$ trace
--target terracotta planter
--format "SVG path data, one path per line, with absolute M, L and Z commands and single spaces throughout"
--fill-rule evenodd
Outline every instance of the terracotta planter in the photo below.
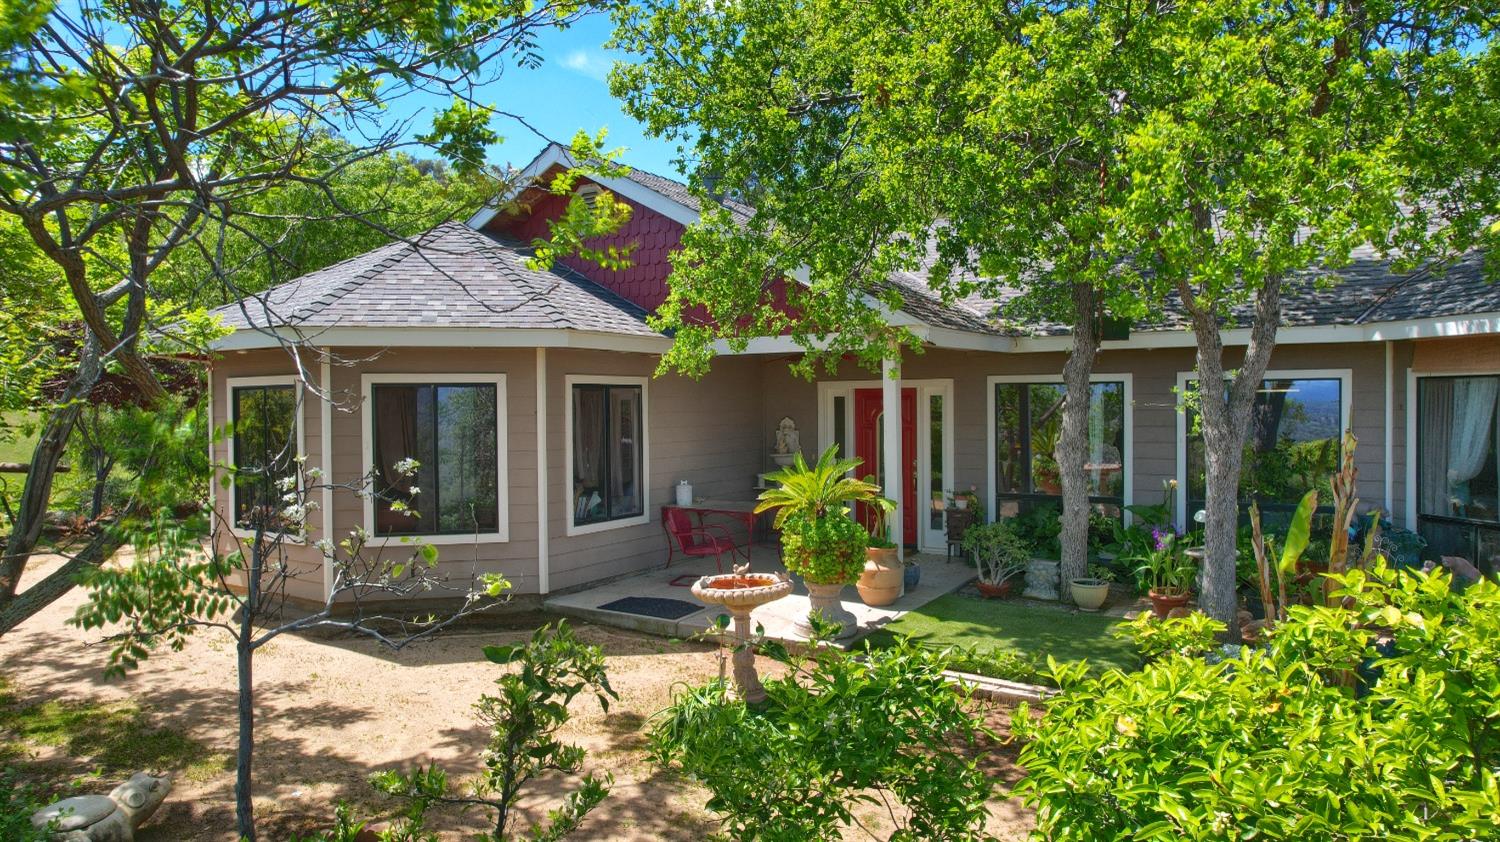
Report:
M 871 606 L 885 606 L 894 602 L 901 594 L 904 572 L 896 548 L 866 548 L 867 559 L 864 570 L 856 585 L 857 591 L 865 604 Z
M 981 594 L 987 598 L 1007 598 L 1012 594 L 1014 587 L 1014 578 L 1003 581 L 998 584 L 994 584 L 981 581 L 976 582 L 976 588 Z
M 1191 594 L 1185 591 L 1179 594 L 1165 594 L 1153 589 L 1147 593 L 1152 605 L 1153 612 L 1159 619 L 1166 619 L 1173 610 L 1184 607 L 1190 598 Z
M 1104 580 L 1086 577 L 1071 579 L 1070 584 L 1070 590 L 1073 601 L 1081 610 L 1090 611 L 1099 611 L 1107 599 L 1109 591 L 1109 583 Z
M 839 640 L 851 636 L 857 631 L 857 617 L 842 606 L 841 595 L 845 585 L 841 583 L 826 584 L 803 580 L 808 591 L 810 605 L 809 614 L 820 613 L 825 621 L 839 624 L 842 628 L 834 637 Z M 811 638 L 814 630 L 807 618 L 803 617 L 794 623 L 794 632 L 806 638 Z

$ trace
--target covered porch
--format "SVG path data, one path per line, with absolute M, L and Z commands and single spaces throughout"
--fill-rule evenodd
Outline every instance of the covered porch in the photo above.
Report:
M 688 589 L 699 577 L 719 572 L 712 558 L 689 558 L 670 565 L 624 576 L 591 587 L 548 597 L 543 604 L 547 609 L 582 620 L 674 638 L 687 638 L 710 630 L 723 608 L 699 603 Z M 865 605 L 852 585 L 843 592 L 843 606 L 857 617 L 859 629 L 854 637 L 840 642 L 845 645 L 964 585 L 974 576 L 972 567 L 960 559 L 925 553 L 908 557 L 922 566 L 920 582 L 889 606 L 877 608 Z M 768 638 L 791 642 L 806 641 L 792 629 L 796 620 L 807 615 L 810 606 L 805 586 L 795 576 L 793 593 L 759 608 L 753 614 L 754 622 L 763 626 Z M 752 547 L 751 569 L 756 572 L 785 572 L 774 544 L 760 543 Z

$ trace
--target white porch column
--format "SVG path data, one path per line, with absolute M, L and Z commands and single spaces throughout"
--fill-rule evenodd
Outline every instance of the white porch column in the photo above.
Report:
M 885 466 L 885 486 L 882 493 L 896 503 L 888 521 L 888 537 L 896 544 L 898 556 L 904 556 L 904 509 L 903 490 L 904 466 L 902 462 L 902 419 L 901 386 L 897 367 L 900 361 L 889 358 L 882 360 L 882 419 L 883 445 L 880 462 Z

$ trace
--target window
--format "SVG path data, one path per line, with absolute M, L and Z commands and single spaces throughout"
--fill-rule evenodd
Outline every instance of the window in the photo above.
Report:
M 1418 530 L 1434 550 L 1442 554 L 1460 555 L 1485 569 L 1500 552 L 1500 467 L 1496 455 L 1500 426 L 1496 424 L 1497 407 L 1500 403 L 1500 376 L 1464 376 L 1460 377 L 1422 377 L 1418 379 L 1416 439 Z
M 1061 427 L 1065 386 L 1059 383 L 1033 382 L 994 382 L 994 391 L 995 483 L 997 515 L 1016 516 L 1038 504 L 1056 504 L 1061 494 L 1059 467 L 1054 454 Z M 1089 416 L 1089 440 L 1086 467 L 1090 500 L 1118 517 L 1126 501 L 1126 382 L 1120 380 L 1092 382 Z
M 276 382 L 265 382 L 257 378 L 230 379 L 232 437 L 230 442 L 232 462 L 234 466 L 233 500 L 234 526 L 240 529 L 251 530 L 262 527 L 273 529 L 278 527 L 285 481 L 297 477 L 297 458 L 300 445 L 296 390 L 293 380 L 276 378 Z
M 1253 499 L 1268 511 L 1292 508 L 1308 490 L 1319 489 L 1320 505 L 1331 502 L 1331 477 L 1338 469 L 1348 375 L 1306 376 L 1290 373 L 1266 378 L 1257 392 L 1241 471 L 1240 494 L 1246 504 Z M 1203 438 L 1198 431 L 1198 415 L 1190 407 L 1185 414 L 1186 435 L 1186 514 L 1202 510 L 1206 491 L 1206 469 Z M 1197 380 L 1183 380 L 1189 389 L 1196 388 Z
M 944 462 L 944 420 L 943 415 L 944 395 L 939 393 L 929 394 L 928 443 L 929 449 L 928 470 L 930 499 L 929 504 L 929 529 L 941 532 L 944 528 L 945 523 Z
M 572 482 L 572 527 L 645 522 L 646 501 L 645 407 L 644 380 L 636 379 L 625 382 L 575 382 L 569 377 L 570 394 L 569 427 L 571 436 L 570 467 Z
M 492 375 L 473 383 L 436 376 L 425 382 L 404 382 L 415 378 L 366 375 L 370 425 L 369 440 L 375 492 L 370 508 L 375 536 L 409 535 L 505 538 L 502 433 L 503 379 Z M 416 463 L 415 471 L 403 471 L 400 466 L 409 459 Z

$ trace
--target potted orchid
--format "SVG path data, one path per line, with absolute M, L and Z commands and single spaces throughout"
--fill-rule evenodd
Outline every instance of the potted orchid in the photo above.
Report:
M 1166 618 L 1172 610 L 1186 605 L 1191 596 L 1190 586 L 1197 566 L 1181 545 L 1181 539 L 1175 532 L 1155 528 L 1152 532 L 1153 546 L 1144 556 L 1136 559 L 1141 564 L 1135 572 L 1147 589 L 1154 613 L 1161 618 Z

